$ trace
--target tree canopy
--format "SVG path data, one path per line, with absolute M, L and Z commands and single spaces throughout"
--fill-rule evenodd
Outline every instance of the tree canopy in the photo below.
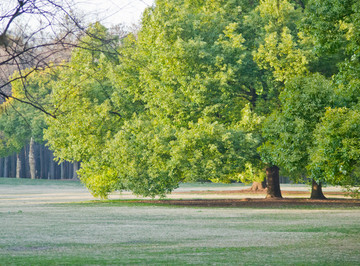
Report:
M 139 31 L 120 38 L 98 23 L 91 24 L 79 41 L 80 45 L 72 51 L 70 60 L 36 73 L 28 69 L 29 76 L 25 84 L 23 79 L 12 79 L 13 97 L 29 103 L 36 102 L 37 111 L 27 111 L 31 107 L 6 102 L 14 108 L 5 122 L 0 115 L 0 130 L 3 144 L 0 150 L 17 150 L 31 137 L 44 138 L 58 160 L 81 161 L 80 178 L 95 196 L 105 197 L 112 191 L 125 189 L 144 196 L 163 196 L 178 186 L 179 182 L 209 180 L 215 182 L 250 181 L 262 181 L 267 170 L 270 196 L 281 197 L 280 188 L 272 178 L 278 178 L 279 167 L 297 182 L 307 178 L 317 183 L 354 186 L 358 185 L 359 153 L 358 146 L 359 110 L 359 2 L 354 0 L 332 2 L 315 0 L 303 1 L 276 0 L 252 1 L 243 0 L 219 1 L 159 0 L 145 11 Z M 40 110 L 48 114 L 45 119 Z M 24 121 L 31 121 L 28 128 Z M 27 90 L 17 89 L 26 86 Z

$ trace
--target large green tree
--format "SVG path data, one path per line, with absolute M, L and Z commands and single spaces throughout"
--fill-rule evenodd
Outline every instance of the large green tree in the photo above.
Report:
M 334 73 L 333 77 L 334 83 L 334 89 L 336 97 L 334 106 L 329 106 L 320 122 L 317 126 L 314 136 L 314 145 L 311 151 L 311 168 L 316 174 L 321 173 L 325 176 L 330 183 L 352 187 L 358 194 L 359 178 L 359 155 L 358 148 L 360 141 L 358 134 L 360 107 L 359 109 L 360 89 L 359 71 L 360 67 L 360 5 L 359 1 L 350 0 L 344 1 L 318 1 L 312 0 L 312 8 L 308 10 L 308 17 L 312 19 L 316 18 L 313 23 L 308 23 L 307 28 L 314 38 L 317 50 L 320 55 L 336 54 L 341 60 L 335 61 L 338 71 Z
M 198 177 L 201 172 L 203 177 L 207 179 L 214 179 L 215 175 L 220 181 L 231 173 L 242 171 L 237 163 L 223 167 L 219 166 L 227 160 L 219 158 L 219 162 L 215 165 L 209 149 L 219 152 L 225 156 L 230 156 L 231 151 L 227 148 L 220 148 L 225 144 L 213 145 L 199 142 L 188 148 L 181 142 L 197 142 L 195 128 L 206 127 L 228 129 L 229 140 L 235 141 L 235 132 L 240 132 L 239 124 L 242 118 L 242 111 L 249 102 L 254 108 L 259 93 L 263 88 L 261 76 L 255 77 L 259 70 L 256 65 L 251 59 L 251 54 L 247 48 L 246 37 L 243 33 L 250 34 L 245 30 L 244 17 L 253 7 L 244 1 L 200 1 L 196 3 L 185 1 L 156 1 L 156 7 L 149 14 L 145 15 L 142 27 L 137 43 L 136 59 L 146 58 L 145 67 L 140 69 L 139 77 L 141 84 L 135 92 L 146 104 L 151 118 L 164 125 L 173 127 L 176 133 L 174 145 L 185 147 L 180 149 L 173 146 L 172 151 L 178 150 L 183 152 L 190 151 L 188 155 L 195 164 L 196 160 L 202 161 L 198 166 L 214 164 L 212 175 L 205 177 L 209 171 L 204 167 L 195 174 L 189 172 L 192 167 L 182 170 L 186 176 Z M 235 160 L 243 151 L 239 155 L 233 154 Z M 234 142 L 234 148 L 239 147 Z M 231 170 L 226 174 L 225 169 Z
M 278 106 L 271 106 L 270 112 L 277 109 L 281 103 L 277 101 L 279 93 L 283 91 L 286 83 L 297 75 L 307 74 L 308 70 L 309 57 L 311 55 L 307 38 L 300 29 L 299 25 L 303 17 L 303 9 L 306 7 L 302 1 L 293 2 L 286 0 L 280 0 L 276 1 L 270 0 L 263 0 L 254 11 L 254 15 L 259 17 L 259 22 L 262 27 L 262 31 L 259 37 L 258 45 L 253 50 L 253 56 L 259 67 L 269 72 L 269 76 L 272 82 L 269 84 L 274 92 L 272 96 Z M 264 150 L 260 151 L 263 161 L 267 163 L 268 197 L 281 197 L 279 178 L 279 167 L 281 165 L 277 155 L 273 153 L 273 157 L 264 154 Z M 265 141 L 274 137 L 270 134 L 264 134 Z M 268 124 L 264 124 L 266 133 L 266 128 Z
M 53 85 L 53 103 L 58 112 L 56 119 L 48 118 L 49 128 L 45 133 L 50 145 L 59 159 L 81 160 L 82 166 L 80 173 L 81 179 L 95 195 L 103 196 L 115 189 L 131 189 L 134 193 L 148 196 L 163 195 L 177 186 L 180 181 L 203 179 L 226 182 L 239 179 L 243 171 L 249 169 L 249 164 L 262 167 L 256 149 L 261 140 L 258 125 L 261 120 L 251 109 L 256 108 L 257 98 L 265 89 L 263 76 L 255 74 L 261 72 L 252 59 L 251 50 L 241 32 L 252 35 L 243 22 L 246 14 L 254 7 L 243 1 L 200 1 L 195 3 L 188 1 L 157 1 L 155 7 L 148 10 L 144 16 L 142 28 L 135 39 L 132 35 L 125 39 L 119 49 L 119 62 L 103 53 L 92 54 L 88 51 L 76 50 L 68 66 L 69 72 L 63 71 L 61 81 Z
M 304 15 L 298 27 L 299 41 L 303 40 L 295 51 L 303 52 L 305 60 L 299 60 L 299 63 L 308 61 L 303 68 L 296 68 L 291 62 L 292 57 L 288 58 L 283 56 L 282 50 L 275 52 L 274 39 L 257 51 L 266 55 L 258 58 L 272 68 L 274 72 L 279 78 L 283 78 L 285 88 L 280 97 L 281 103 L 279 108 L 268 118 L 264 128 L 264 137 L 268 140 L 261 149 L 265 160 L 272 161 L 280 165 L 294 177 L 308 176 L 313 182 L 312 198 L 324 198 L 321 189 L 321 183 L 340 185 L 348 183 L 355 184 L 356 180 L 353 170 L 357 168 L 356 154 L 353 147 L 358 141 L 355 133 L 342 124 L 347 119 L 356 126 L 356 108 L 359 97 L 356 54 L 358 50 L 357 23 L 359 4 L 354 1 L 310 1 L 306 6 Z M 323 76 L 311 74 L 311 72 L 319 72 L 328 77 L 333 76 L 334 82 L 330 82 Z M 311 50 L 306 43 L 314 44 Z M 284 45 L 279 48 L 294 46 Z M 339 127 L 336 131 L 335 125 Z
M 261 148 L 263 159 L 271 161 L 282 167 L 294 181 L 303 181 L 304 177 L 308 177 L 312 182 L 312 189 L 311 198 L 324 198 L 321 188 L 321 183 L 328 181 L 325 176 L 318 173 L 316 174 L 308 168 L 311 160 L 312 149 L 314 145 L 314 132 L 327 107 L 333 106 L 334 98 L 334 93 L 332 83 L 322 76 L 318 74 L 302 76 L 293 78 L 286 83 L 284 90 L 280 96 L 280 108 L 275 111 L 267 119 L 264 125 L 263 130 L 264 136 L 267 140 Z
M 82 161 L 80 177 L 94 195 L 104 197 L 113 190 L 128 189 L 139 195 L 149 196 L 164 195 L 177 187 L 179 182 L 195 180 L 210 180 L 218 182 L 228 182 L 232 180 L 244 180 L 259 173 L 261 169 L 268 168 L 268 197 L 281 197 L 278 165 L 297 176 L 316 173 L 310 169 L 311 162 L 310 149 L 316 144 L 320 129 L 316 129 L 328 107 L 339 106 L 332 102 L 333 86 L 324 76 L 311 72 L 319 72 L 328 77 L 336 73 L 337 68 L 325 69 L 318 58 L 329 58 L 325 52 L 318 52 L 317 40 L 311 27 L 303 26 L 304 18 L 311 17 L 306 11 L 308 4 L 302 1 L 264 1 L 258 2 L 241 0 L 225 1 L 181 1 L 157 0 L 155 6 L 145 11 L 140 31 L 120 41 L 110 36 L 106 29 L 98 24 L 91 26 L 87 35 L 82 40 L 83 46 L 89 45 L 89 49 L 74 49 L 70 63 L 64 64 L 56 82 L 50 82 L 52 103 L 56 115 L 47 119 L 49 127 L 45 136 L 58 159 Z M 355 87 L 350 61 L 344 61 L 342 75 L 351 86 L 338 86 L 338 90 L 347 91 L 341 102 L 351 102 L 355 111 L 354 94 L 349 89 Z M 261 134 L 262 120 L 271 113 L 263 130 L 267 142 L 261 150 L 262 159 L 256 149 L 264 142 Z M 343 37 L 350 50 L 352 42 L 346 38 L 355 23 L 342 25 L 348 29 Z M 347 56 L 340 48 L 333 59 L 339 62 Z M 315 181 L 325 181 L 318 176 Z M 112 40 L 104 43 L 102 39 Z

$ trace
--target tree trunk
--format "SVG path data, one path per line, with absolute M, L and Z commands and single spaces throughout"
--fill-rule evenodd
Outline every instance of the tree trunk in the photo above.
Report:
M 16 178 L 22 178 L 24 173 L 23 174 L 24 170 L 24 154 L 23 150 L 19 151 L 16 156 L 17 156 L 16 165 Z
M 40 149 L 41 145 L 35 142 L 35 163 L 36 161 L 35 168 L 35 174 L 37 179 L 41 179 L 40 174 L 41 176 L 41 170 L 40 153 Z
M 54 162 L 55 172 L 55 178 L 61 178 L 61 166 L 56 162 L 55 164 Z
M 29 147 L 30 145 L 29 144 L 24 147 L 25 161 L 24 172 L 24 176 L 25 178 L 29 178 L 31 177 L 30 175 L 30 171 L 29 154 Z
M 60 165 L 60 177 L 61 179 L 65 179 L 65 169 L 66 171 L 65 166 L 65 162 L 62 162 Z
M 4 162 L 4 177 L 9 177 L 9 157 L 5 157 Z
M 35 146 L 33 138 L 31 137 L 30 141 L 29 152 L 29 159 L 30 177 L 31 179 L 35 179 L 36 177 L 36 166 L 35 149 L 34 145 Z
M 266 186 L 263 182 L 253 182 L 251 187 L 251 191 L 261 191 L 265 190 Z
M 17 160 L 15 152 L 11 157 L 10 162 L 11 160 L 10 176 L 11 177 L 16 177 L 16 162 Z
M 273 166 L 266 168 L 267 182 L 267 193 L 266 198 L 282 198 L 280 187 L 279 174 L 279 168 L 276 166 Z
M 48 179 L 55 179 L 55 166 L 54 157 L 52 152 L 49 152 L 49 168 Z
M 68 163 L 68 173 L 67 171 L 68 175 L 68 179 L 73 179 L 73 163 L 69 162 Z
M 39 158 L 40 164 L 39 177 L 40 179 L 44 179 L 46 178 L 45 163 L 46 165 L 45 157 L 44 152 L 45 154 L 45 149 L 43 144 L 39 146 Z
M 323 193 L 322 191 L 322 187 L 321 182 L 317 183 L 313 178 L 312 183 L 312 188 L 311 195 L 311 199 L 326 199 L 326 198 Z
M 79 169 L 79 165 L 80 163 L 76 161 L 74 161 L 73 164 L 73 179 L 76 179 L 77 181 L 78 177 L 77 172 Z
M 0 158 L 0 177 L 4 177 L 4 158 Z

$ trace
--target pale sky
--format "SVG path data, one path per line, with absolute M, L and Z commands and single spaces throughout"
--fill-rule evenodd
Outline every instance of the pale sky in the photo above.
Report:
M 84 25 L 97 21 L 108 27 L 115 24 L 123 24 L 130 26 L 133 24 L 139 24 L 142 14 L 145 8 L 153 5 L 156 0 L 64 0 L 63 4 L 69 3 L 71 6 L 73 2 L 76 6 L 72 6 L 76 14 L 80 14 L 83 19 Z M 15 19 L 12 26 L 23 28 L 29 25 L 36 25 L 36 20 L 42 16 L 27 15 L 25 14 Z M 0 0 L 0 16 L 10 15 L 14 12 L 15 8 L 18 4 L 18 0 Z M 0 19 L 0 31 L 7 25 L 9 18 Z M 62 3 L 62 0 L 55 0 L 55 3 Z M 45 6 L 39 2 L 41 7 Z
M 75 16 L 81 19 L 82 25 L 86 26 L 88 24 L 97 21 L 101 22 L 105 26 L 109 28 L 113 25 L 119 24 L 123 24 L 130 27 L 134 24 L 139 25 L 142 14 L 145 8 L 153 5 L 156 0 L 55 0 L 54 2 L 64 3 L 65 10 L 68 3 L 75 12 Z M 47 22 L 46 14 L 22 14 L 13 21 L 9 30 L 14 32 L 25 31 L 33 32 L 39 28 L 39 24 L 45 22 L 44 26 Z M 14 13 L 15 9 L 18 4 L 18 0 L 0 0 L 0 18 L 2 15 L 4 19 L 0 19 L 0 35 L 9 21 L 10 16 Z M 46 10 L 47 6 L 39 2 L 39 5 Z M 59 14 L 59 22 L 62 16 L 65 14 Z M 45 30 L 53 29 L 50 27 Z M 53 6 L 49 5 L 49 9 Z M 39 33 L 40 35 L 41 31 L 35 33 Z
M 110 26 L 112 24 L 116 24 L 123 23 L 129 26 L 134 23 L 138 23 L 140 21 L 141 15 L 145 8 L 154 4 L 154 0 L 74 0 L 79 10 L 77 11 L 83 10 L 87 19 L 88 18 L 91 22 L 95 20 L 99 21 L 106 26 Z

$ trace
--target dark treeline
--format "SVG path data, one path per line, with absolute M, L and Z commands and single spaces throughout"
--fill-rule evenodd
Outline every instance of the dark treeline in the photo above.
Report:
M 77 174 L 76 172 L 79 168 L 79 162 L 72 163 L 67 161 L 61 163 L 55 162 L 53 152 L 48 149 L 45 145 L 32 142 L 24 147 L 19 153 L 15 153 L 6 157 L 0 158 L 0 177 L 21 178 L 44 179 L 77 179 Z

